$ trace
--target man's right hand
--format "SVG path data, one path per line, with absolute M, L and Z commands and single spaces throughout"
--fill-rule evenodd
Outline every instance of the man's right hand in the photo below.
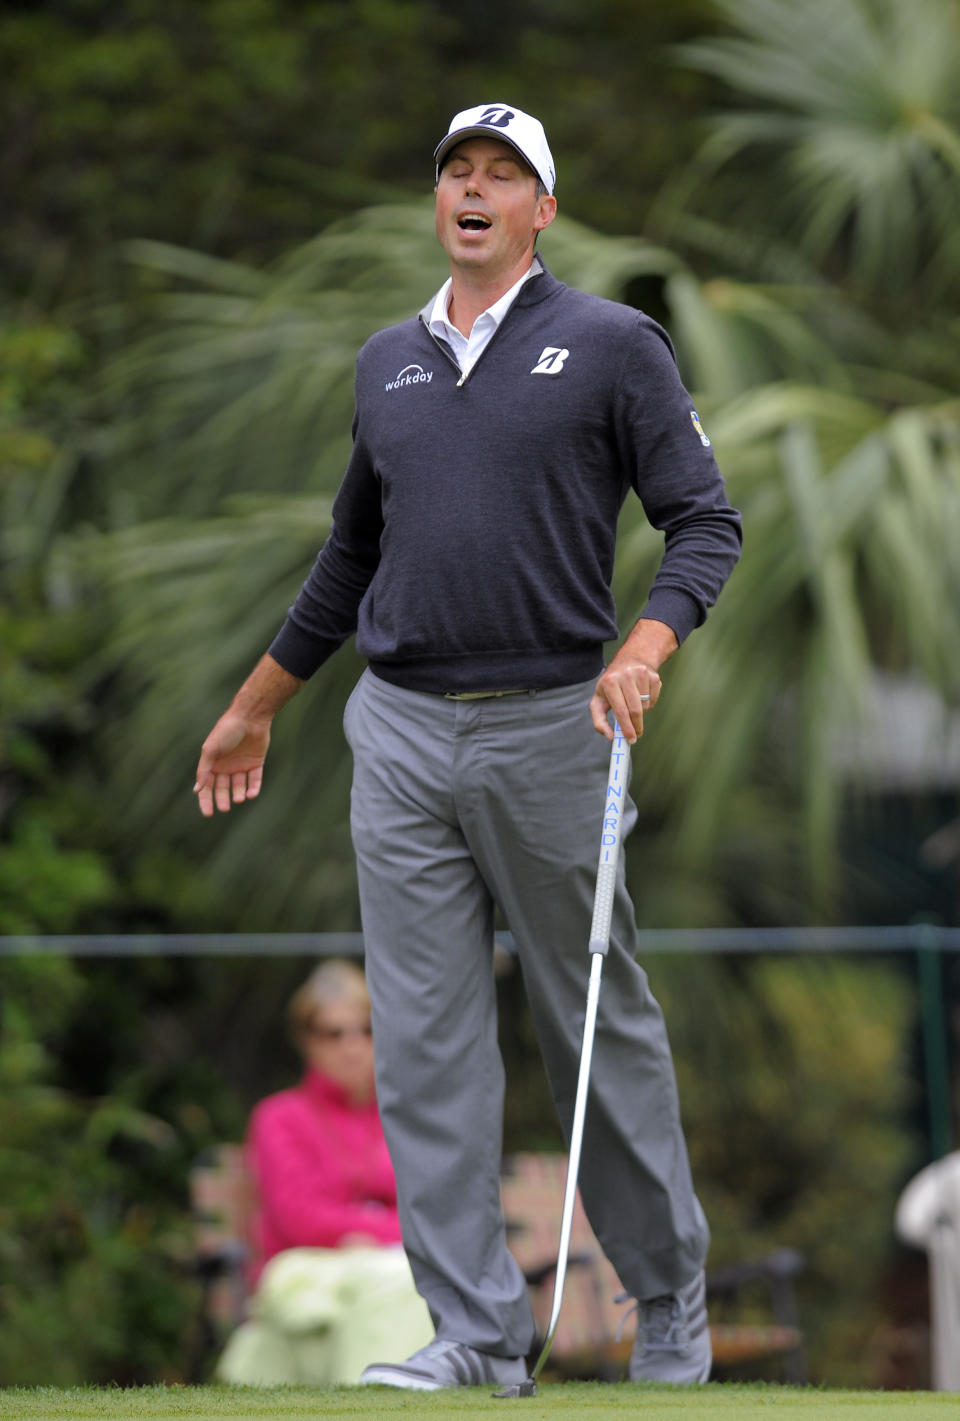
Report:
M 216 810 L 225 813 L 234 805 L 259 796 L 274 714 L 303 686 L 303 681 L 287 672 L 267 653 L 261 659 L 235 697 L 230 707 L 217 722 L 203 744 L 194 787 L 201 813 L 210 818 Z
M 203 743 L 194 788 L 201 813 L 206 817 L 213 816 L 215 808 L 221 812 L 229 812 L 232 803 L 238 804 L 258 796 L 262 783 L 263 767 L 270 739 L 270 721 L 250 722 L 231 708 L 222 716 Z

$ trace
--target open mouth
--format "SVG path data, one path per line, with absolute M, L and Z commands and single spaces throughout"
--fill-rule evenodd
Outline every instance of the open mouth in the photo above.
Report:
M 480 214 L 470 213 L 462 216 L 458 219 L 457 224 L 462 231 L 469 232 L 477 232 L 486 230 L 490 228 L 492 224 L 489 219 Z

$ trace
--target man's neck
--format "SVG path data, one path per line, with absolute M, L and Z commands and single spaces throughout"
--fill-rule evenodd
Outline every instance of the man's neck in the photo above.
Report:
M 510 290 L 530 268 L 533 258 L 532 251 L 505 275 L 491 278 L 490 274 L 478 269 L 461 268 L 451 265 L 451 288 L 448 303 L 448 320 L 468 339 L 475 320 Z

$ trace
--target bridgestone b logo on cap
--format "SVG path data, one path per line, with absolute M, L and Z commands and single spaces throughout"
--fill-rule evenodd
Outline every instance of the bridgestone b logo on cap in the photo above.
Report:
M 491 106 L 481 115 L 477 121 L 478 126 L 482 125 L 503 128 L 507 128 L 516 115 L 513 111 L 497 106 Z

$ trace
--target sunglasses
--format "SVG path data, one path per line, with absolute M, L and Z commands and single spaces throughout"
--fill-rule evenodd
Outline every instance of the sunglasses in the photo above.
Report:
M 324 1027 L 312 1025 L 307 1028 L 307 1035 L 314 1039 L 327 1042 L 338 1043 L 347 1038 L 357 1037 L 368 1038 L 372 1037 L 372 1026 L 368 1023 L 360 1026 L 336 1027 Z

